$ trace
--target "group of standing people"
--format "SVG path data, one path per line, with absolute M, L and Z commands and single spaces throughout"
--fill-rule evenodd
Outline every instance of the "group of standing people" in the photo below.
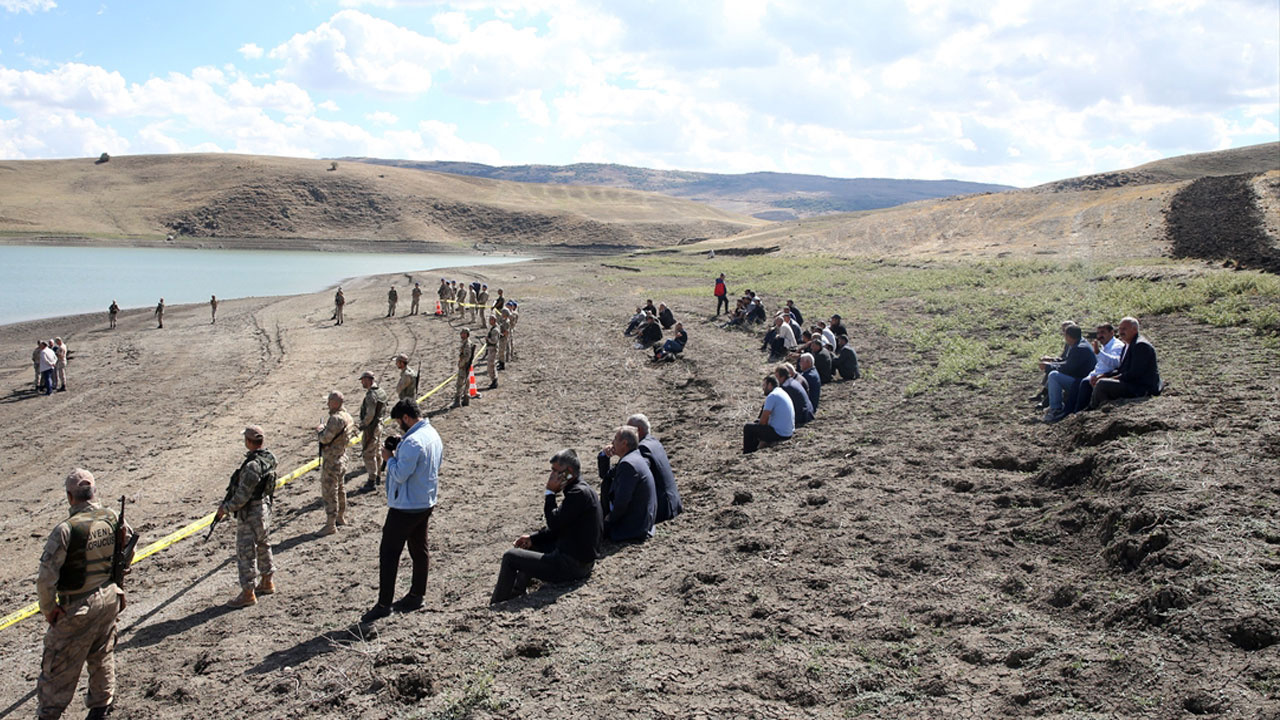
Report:
M 42 392 L 46 395 L 50 395 L 54 392 L 66 391 L 66 370 L 68 359 L 68 349 L 60 336 L 47 340 L 39 340 L 32 354 L 33 369 L 35 374 L 35 384 L 37 392 Z
M 163 329 L 164 317 L 166 306 L 165 300 L 162 296 L 153 310 L 153 318 L 157 323 L 157 329 Z M 108 308 L 109 329 L 116 329 L 118 316 L 121 309 L 117 301 L 113 299 Z M 219 302 L 216 295 L 211 295 L 209 302 L 210 310 L 211 324 L 216 324 L 216 318 Z

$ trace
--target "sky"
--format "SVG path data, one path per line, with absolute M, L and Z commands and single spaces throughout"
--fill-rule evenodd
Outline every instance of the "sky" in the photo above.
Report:
M 0 159 L 24 159 L 183 152 L 228 152 L 324 158 L 354 156 L 508 164 L 598 162 L 717 172 L 779 171 L 846 177 L 949 178 L 1023 186 L 1134 165 L 1160 158 L 1280 140 L 1280 3 L 1275 0 L 983 0 L 352 0 L 320 1 L 0 0 Z

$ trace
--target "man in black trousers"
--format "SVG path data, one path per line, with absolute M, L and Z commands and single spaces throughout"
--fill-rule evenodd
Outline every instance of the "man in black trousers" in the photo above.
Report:
M 1116 334 L 1126 345 L 1117 369 L 1095 378 L 1089 409 L 1095 409 L 1108 402 L 1116 399 L 1140 397 L 1160 394 L 1162 383 L 1158 369 L 1156 352 L 1152 344 L 1142 335 L 1139 321 L 1132 317 L 1125 317 L 1118 325 Z
M 565 448 L 550 459 L 551 469 L 544 494 L 544 515 L 547 527 L 532 535 L 523 535 L 514 542 L 514 547 L 504 552 L 500 573 L 489 603 L 495 604 L 524 594 L 529 581 L 534 578 L 550 582 L 565 582 L 588 577 L 600 552 L 603 532 L 603 515 L 599 500 L 594 490 L 580 479 L 580 462 L 574 450 Z M 557 505 L 557 496 L 561 492 L 564 496 L 563 502 Z

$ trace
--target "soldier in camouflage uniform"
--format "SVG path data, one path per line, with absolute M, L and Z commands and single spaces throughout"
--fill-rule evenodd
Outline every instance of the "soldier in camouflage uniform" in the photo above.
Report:
M 509 348 L 511 325 L 511 317 L 509 308 L 503 307 L 498 317 L 497 321 L 500 333 L 497 357 L 497 370 L 505 370 L 505 362 L 509 352 Z
M 419 283 L 415 281 L 411 294 L 411 306 L 410 315 L 415 315 L 419 314 L 420 308 L 420 299 L 422 295 L 422 290 Z
M 273 454 L 263 448 L 264 436 L 262 428 L 256 425 L 246 427 L 243 433 L 246 456 L 238 470 L 232 474 L 226 498 L 219 507 L 215 522 L 231 514 L 237 519 L 236 545 L 238 574 L 241 593 L 227 604 L 234 609 L 257 604 L 257 595 L 269 595 L 275 593 L 273 560 L 268 532 L 276 479 L 276 460 Z M 259 575 L 261 579 L 254 587 Z
M 439 304 L 441 309 L 441 314 L 447 314 L 448 308 L 448 284 L 446 278 L 441 278 L 441 283 L 437 291 Z
M 335 325 L 339 325 L 343 324 L 344 316 L 345 296 L 341 287 L 338 287 L 334 298 L 335 308 L 334 313 Z
M 88 471 L 77 467 L 64 480 L 71 516 L 55 527 L 46 542 L 39 564 L 37 587 L 40 609 L 49 626 L 45 634 L 43 658 L 37 686 L 38 718 L 45 720 L 59 719 L 74 695 L 81 671 L 87 662 L 89 673 L 87 700 L 88 718 L 105 718 L 111 712 L 115 689 L 114 652 L 117 632 L 116 617 L 126 604 L 123 590 L 112 581 L 112 557 L 118 542 L 131 533 L 112 510 L 97 504 L 94 476 Z M 132 561 L 132 552 L 122 559 L 124 568 Z
M 339 391 L 332 391 L 328 397 L 329 416 L 325 425 L 316 426 L 316 431 L 322 457 L 321 482 L 321 493 L 326 513 L 326 524 L 320 532 L 321 536 L 335 534 L 337 526 L 345 525 L 346 496 L 344 482 L 346 467 L 346 451 L 349 440 L 354 432 L 355 421 L 348 412 L 343 409 L 344 397 Z
M 401 354 L 395 357 L 396 366 L 401 372 L 396 387 L 397 399 L 415 399 L 418 385 L 418 376 L 416 371 L 408 366 L 409 360 L 407 355 Z
M 479 292 L 476 297 L 476 307 L 473 308 L 473 321 L 476 320 L 477 314 L 483 317 L 487 317 L 488 313 L 488 304 L 489 296 L 487 284 L 482 284 Z
M 509 301 L 508 305 L 510 309 L 510 318 L 508 336 L 508 361 L 518 360 L 518 356 L 516 344 L 516 328 L 518 324 L 519 316 L 518 304 L 514 301 Z
M 165 308 L 164 298 L 161 298 L 153 313 L 158 322 L 158 329 L 163 329 L 163 319 Z
M 472 362 L 475 352 L 475 348 L 470 339 L 469 329 L 463 328 L 460 332 L 461 342 L 458 359 L 455 387 L 455 397 L 452 407 L 456 408 L 462 405 L 469 405 L 468 381 Z
M 377 384 L 374 374 L 366 370 L 360 377 L 361 385 L 365 388 L 366 393 L 360 409 L 359 424 L 361 435 L 361 450 L 367 477 L 365 489 L 374 490 L 379 478 L 382 423 L 387 411 L 387 395 Z
M 498 388 L 497 372 L 496 368 L 499 344 L 501 339 L 501 331 L 498 326 L 497 318 L 491 315 L 489 319 L 489 327 L 485 336 L 485 358 L 487 365 L 487 369 L 491 382 L 488 389 Z
M 386 317 L 391 317 L 395 316 L 398 302 L 398 293 L 393 285 L 391 286 L 388 293 L 388 309 Z

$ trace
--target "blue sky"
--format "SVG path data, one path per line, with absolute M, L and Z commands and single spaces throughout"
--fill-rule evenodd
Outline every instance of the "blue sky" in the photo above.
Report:
M 600 162 L 723 172 L 766 170 L 858 177 L 958 178 L 1023 185 L 1128 166 L 1167 156 L 1280 140 L 1280 4 L 1272 0 L 1162 0 L 1034 2 L 1028 0 L 859 2 L 851 0 L 340 0 L 336 2 L 81 2 L 70 0 L 0 0 L 0 159 L 206 151 L 329 157 L 348 155 L 474 161 L 494 164 Z

